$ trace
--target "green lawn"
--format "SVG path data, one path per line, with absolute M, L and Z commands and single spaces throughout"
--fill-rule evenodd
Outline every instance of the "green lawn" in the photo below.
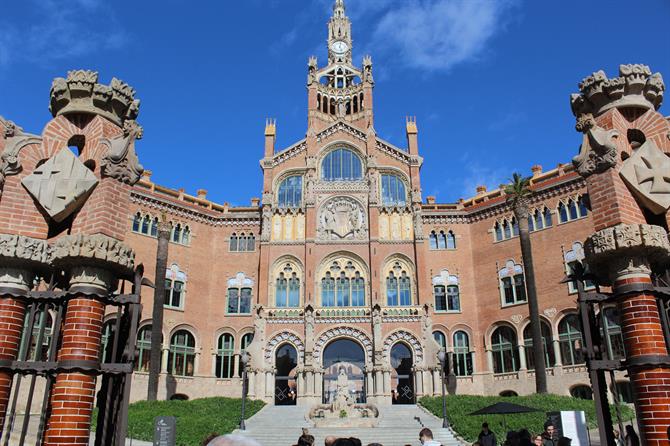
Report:
M 196 399 L 188 401 L 158 401 L 154 402 L 142 401 L 134 403 L 129 406 L 129 436 L 138 440 L 153 441 L 154 417 L 159 416 L 172 416 L 176 417 L 177 446 L 200 446 L 202 440 L 211 433 L 225 434 L 231 432 L 238 427 L 241 410 L 241 399 L 225 398 L 214 398 Z M 247 418 L 253 415 L 265 405 L 262 401 L 251 401 L 247 400 L 246 409 Z
M 497 402 L 502 401 L 518 404 L 538 409 L 541 412 L 513 415 L 506 415 L 507 430 L 518 430 L 526 427 L 531 433 L 541 433 L 546 419 L 545 413 L 550 411 L 571 410 L 583 410 L 586 415 L 587 422 L 591 428 L 596 427 L 595 406 L 593 401 L 564 396 L 552 395 L 535 395 L 520 397 L 494 397 L 463 395 L 449 395 L 447 399 L 447 414 L 453 429 L 467 441 L 475 441 L 481 429 L 481 424 L 486 421 L 499 440 L 504 440 L 505 436 L 502 416 L 472 416 L 468 414 Z M 435 415 L 441 418 L 442 414 L 442 402 L 441 397 L 424 397 L 418 402 Z M 632 409 L 624 405 L 621 407 L 623 416 L 627 420 L 632 419 L 634 413 Z M 616 419 L 614 407 L 612 405 L 612 417 Z

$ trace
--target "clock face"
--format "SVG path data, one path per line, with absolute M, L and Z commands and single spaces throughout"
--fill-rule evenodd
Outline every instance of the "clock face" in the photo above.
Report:
M 347 52 L 348 48 L 348 44 L 346 42 L 342 41 L 335 41 L 331 46 L 332 51 L 337 54 L 341 55 Z

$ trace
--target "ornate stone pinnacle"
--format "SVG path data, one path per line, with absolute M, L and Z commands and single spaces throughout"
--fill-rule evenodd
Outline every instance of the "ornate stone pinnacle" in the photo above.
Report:
M 127 119 L 134 120 L 138 115 L 140 101 L 134 98 L 135 90 L 130 86 L 117 78 L 113 78 L 110 85 L 98 84 L 98 72 L 85 70 L 68 71 L 67 78 L 54 78 L 50 94 L 50 111 L 54 117 L 65 114 L 80 113 L 97 114 L 111 121 L 121 128 Z
M 571 105 L 573 114 L 577 117 L 589 113 L 597 116 L 612 108 L 627 107 L 658 110 L 662 102 L 665 87 L 661 73 L 652 74 L 649 66 L 638 64 L 629 64 L 619 66 L 619 77 L 608 78 L 604 71 L 600 70 L 585 78 L 579 85 L 580 93 L 571 95 Z

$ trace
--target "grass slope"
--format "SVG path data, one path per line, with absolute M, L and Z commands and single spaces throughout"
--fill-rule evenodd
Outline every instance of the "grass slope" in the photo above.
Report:
M 550 395 L 534 395 L 519 397 L 495 397 L 463 395 L 453 395 L 447 396 L 447 414 L 452 427 L 458 434 L 468 441 L 475 441 L 481 429 L 481 425 L 485 420 L 500 441 L 505 440 L 505 433 L 503 427 L 503 417 L 499 415 L 472 416 L 468 414 L 497 402 L 502 401 L 513 403 L 539 409 L 540 412 L 512 415 L 506 415 L 507 430 L 527 429 L 532 433 L 539 433 L 543 431 L 543 425 L 546 420 L 546 412 L 566 410 L 581 410 L 585 412 L 588 425 L 593 429 L 596 425 L 595 406 L 593 401 L 548 394 Z M 441 397 L 424 397 L 418 402 L 432 413 L 441 418 L 442 414 L 442 402 Z M 621 407 L 623 418 L 629 421 L 633 416 L 633 410 L 626 406 Z M 615 411 L 612 405 L 612 414 L 615 418 Z
M 176 446 L 200 446 L 202 440 L 211 433 L 225 434 L 231 432 L 238 427 L 241 410 L 241 399 L 237 399 L 217 397 L 213 398 L 196 399 L 188 401 L 158 401 L 154 402 L 142 401 L 134 403 L 129 406 L 129 436 L 138 440 L 153 441 L 154 417 L 159 416 L 176 416 Z M 250 417 L 265 405 L 262 401 L 247 401 L 246 408 L 246 417 Z

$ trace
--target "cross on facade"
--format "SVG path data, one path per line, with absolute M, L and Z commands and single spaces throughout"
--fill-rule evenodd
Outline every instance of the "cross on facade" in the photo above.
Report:
M 662 155 L 657 151 L 651 151 L 651 153 L 640 156 L 645 165 L 636 164 L 634 167 L 639 185 L 640 184 L 651 181 L 651 186 L 650 193 L 660 193 L 658 194 L 670 193 L 670 161 L 667 156 Z

